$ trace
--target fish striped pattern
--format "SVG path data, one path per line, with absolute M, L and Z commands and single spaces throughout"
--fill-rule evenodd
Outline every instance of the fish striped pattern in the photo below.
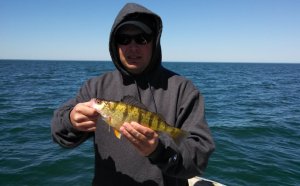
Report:
M 166 133 L 176 140 L 180 139 L 187 136 L 187 132 L 171 126 L 166 123 L 158 114 L 151 112 L 139 107 L 129 104 L 122 102 L 117 102 L 101 100 L 97 99 L 95 108 L 101 115 L 108 124 L 118 130 L 124 122 L 130 122 L 134 121 L 142 125 L 150 128 L 156 131 Z

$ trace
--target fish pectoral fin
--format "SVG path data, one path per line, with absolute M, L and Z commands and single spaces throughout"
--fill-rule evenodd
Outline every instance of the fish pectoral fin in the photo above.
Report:
M 118 130 L 114 129 L 114 133 L 117 138 L 120 139 L 122 135 Z

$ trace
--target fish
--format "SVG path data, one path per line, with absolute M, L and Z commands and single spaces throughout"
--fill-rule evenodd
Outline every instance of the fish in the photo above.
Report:
M 172 137 L 175 143 L 179 144 L 183 139 L 187 137 L 189 133 L 186 131 L 173 127 L 164 120 L 163 117 L 156 113 L 147 110 L 145 106 L 138 101 L 132 96 L 126 96 L 120 101 L 110 101 L 97 98 L 94 98 L 92 102 L 93 102 L 92 107 L 99 113 L 101 117 L 108 125 L 114 129 L 115 136 L 120 139 L 122 134 L 119 131 L 124 122 L 136 122 L 151 129 L 160 133 L 165 133 Z

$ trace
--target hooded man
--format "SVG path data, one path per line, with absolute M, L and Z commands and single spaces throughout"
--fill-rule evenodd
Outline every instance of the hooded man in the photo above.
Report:
M 202 96 L 192 82 L 179 75 L 164 68 L 161 63 L 161 53 L 160 38 L 162 31 L 162 22 L 159 16 L 144 7 L 130 2 L 124 6 L 117 16 L 111 30 L 109 44 L 110 54 L 116 70 L 112 72 L 108 72 L 101 76 L 88 80 L 79 91 L 76 97 L 55 111 L 52 122 L 52 134 L 54 141 L 67 148 L 76 147 L 90 137 L 94 138 L 95 164 L 95 173 L 92 185 L 115 186 L 127 185 L 131 186 L 140 185 L 163 186 L 187 185 L 187 179 L 202 174 L 207 165 L 209 157 L 214 149 L 214 143 L 205 118 L 204 101 Z M 161 115 L 166 122 L 177 128 L 187 131 L 189 135 L 180 144 L 174 143 L 173 139 L 167 135 L 159 133 L 136 122 L 124 123 L 120 129 L 122 135 L 121 139 L 116 138 L 113 133 L 108 131 L 107 124 L 102 120 L 97 112 L 91 105 L 91 98 L 100 98 L 106 100 L 120 101 L 127 96 L 133 97 L 145 106 L 150 111 Z

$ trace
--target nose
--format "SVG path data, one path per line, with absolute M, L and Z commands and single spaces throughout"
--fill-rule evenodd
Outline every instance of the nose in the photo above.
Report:
M 129 48 L 132 49 L 138 49 L 140 45 L 139 45 L 133 40 L 132 39 L 128 45 Z

